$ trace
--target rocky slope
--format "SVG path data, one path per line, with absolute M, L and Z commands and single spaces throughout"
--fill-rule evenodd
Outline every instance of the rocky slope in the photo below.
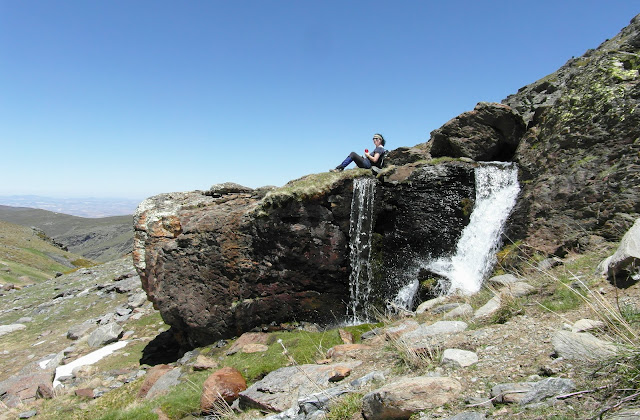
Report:
M 120 257 L 132 251 L 133 237 L 132 216 L 116 216 L 100 218 L 85 218 L 43 210 L 30 208 L 5 206 L 0 206 L 0 220 L 28 227 L 35 227 L 41 230 L 48 236 L 70 251 L 93 261 L 104 262 Z
M 206 418 L 213 414 L 239 419 L 386 418 L 458 419 L 513 418 L 535 419 L 548 417 L 587 418 L 602 413 L 604 418 L 620 419 L 632 415 L 622 399 L 632 396 L 638 382 L 624 382 L 625 369 L 635 369 L 626 354 L 638 340 L 621 332 L 625 325 L 637 336 L 637 315 L 640 311 L 640 288 L 635 283 L 622 291 L 600 275 L 596 266 L 617 247 L 602 241 L 586 253 L 542 261 L 517 276 L 503 275 L 492 278 L 482 292 L 474 296 L 447 296 L 423 302 L 415 311 L 377 324 L 319 331 L 317 325 L 307 324 L 270 326 L 273 332 L 259 330 L 158 361 L 149 355 L 167 356 L 162 338 L 167 327 L 145 299 L 130 259 L 122 259 L 1 295 L 0 341 L 0 419 L 59 419 L 61 414 L 74 419 L 117 418 Z M 121 345 L 99 362 L 82 364 L 83 358 L 114 345 Z M 573 292 L 566 293 L 568 286 L 589 297 L 591 307 Z M 301 353 L 298 348 L 308 339 L 313 343 Z M 53 393 L 54 378 L 62 383 Z M 638 255 L 637 246 L 624 250 Z M 617 364 L 603 363 L 616 356 Z M 619 307 L 618 320 L 610 317 Z M 222 403 L 218 395 L 226 396 L 228 403 Z

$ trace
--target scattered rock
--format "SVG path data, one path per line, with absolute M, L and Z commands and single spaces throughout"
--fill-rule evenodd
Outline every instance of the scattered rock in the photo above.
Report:
M 99 327 L 89 335 L 87 342 L 89 346 L 94 347 L 101 347 L 105 345 L 116 341 L 120 338 L 123 333 L 123 328 L 119 325 L 115 323 L 109 323 L 109 324 Z
M 76 396 L 81 397 L 79 398 L 94 399 L 95 395 L 93 389 L 85 388 L 79 388 L 81 389 L 76 389 L 74 392 Z
M 478 357 L 476 353 L 469 351 L 458 349 L 446 349 L 443 353 L 442 360 L 442 364 L 447 365 L 452 365 L 456 367 L 465 367 L 470 366 L 478 362 Z
M 26 325 L 22 324 L 11 324 L 9 325 L 0 325 L 0 336 L 13 332 L 26 329 Z
M 421 303 L 416 309 L 416 313 L 419 314 L 423 313 L 429 310 L 439 304 L 445 302 L 449 298 L 445 296 L 439 296 L 439 297 L 431 299 Z
M 354 338 L 352 333 L 343 329 L 339 329 L 339 334 L 344 344 L 353 344 L 354 342 Z
M 636 282 L 640 279 L 640 219 L 637 219 L 631 228 L 625 234 L 621 240 L 618 248 L 614 254 L 602 261 L 598 267 L 600 273 L 611 281 L 615 281 L 619 283 L 627 283 L 630 279 Z
M 557 356 L 572 360 L 589 360 L 593 361 L 604 360 L 613 356 L 618 352 L 614 344 L 599 339 L 588 333 L 578 333 L 567 331 L 559 331 L 552 337 L 552 345 Z
M 500 295 L 496 295 L 490 299 L 487 303 L 480 308 L 476 310 L 473 316 L 474 319 L 478 319 L 487 317 L 498 311 L 501 305 L 502 301 Z
M 513 283 L 518 282 L 519 280 L 515 275 L 511 274 L 502 274 L 504 275 L 500 275 L 489 278 L 487 281 L 488 284 L 491 284 L 503 286 Z
M 164 364 L 159 364 L 150 369 L 147 373 L 144 380 L 142 385 L 137 395 L 138 399 L 146 398 L 149 391 L 158 380 L 162 376 L 173 369 L 171 366 Z
M 407 419 L 414 414 L 420 411 L 433 409 L 441 406 L 457 398 L 462 389 L 461 385 L 456 379 L 445 377 L 417 377 L 415 378 L 404 378 L 398 381 L 384 386 L 367 394 L 363 398 L 363 406 L 362 411 L 364 418 L 368 420 L 387 419 Z
M 96 327 L 96 322 L 93 320 L 89 320 L 79 324 L 75 325 L 70 328 L 67 333 L 67 338 L 71 340 L 77 340 L 81 338 L 87 334 L 91 330 Z
M 226 353 L 228 355 L 232 355 L 242 350 L 244 346 L 251 344 L 261 344 L 266 345 L 270 334 L 259 332 L 249 332 L 241 335 L 232 345 Z
M 218 363 L 214 360 L 210 358 L 203 355 L 198 355 L 193 365 L 193 369 L 197 371 L 207 370 L 215 368 L 218 366 Z
M 336 359 L 342 357 L 350 357 L 355 358 L 357 353 L 371 349 L 370 345 L 360 344 L 344 344 L 340 345 L 336 345 L 327 351 L 326 357 L 330 359 Z
M 351 362 L 326 365 L 302 365 L 278 369 L 270 373 L 261 380 L 255 383 L 246 390 L 240 393 L 240 408 L 255 408 L 278 412 L 286 410 L 292 406 L 297 400 L 313 394 L 320 390 L 329 388 L 332 383 L 341 377 L 346 377 L 347 371 L 361 364 L 361 362 Z
M 220 411 L 221 407 L 227 406 L 239 397 L 239 393 L 247 389 L 247 384 L 241 373 L 237 369 L 230 367 L 225 367 L 211 374 L 204 382 L 200 402 L 200 408 L 202 413 L 211 414 L 226 414 Z
M 473 316 L 473 309 L 470 304 L 465 303 L 444 314 L 443 319 L 466 318 Z
M 605 326 L 605 322 L 598 320 L 585 319 L 581 319 L 576 321 L 571 328 L 571 331 L 575 333 L 586 332 L 596 330 L 602 330 Z
M 549 378 L 536 382 L 528 382 L 500 384 L 493 387 L 491 391 L 491 395 L 496 402 L 505 403 L 517 403 L 521 405 L 525 405 L 540 402 L 546 399 L 573 391 L 575 387 L 573 383 L 570 379 L 562 378 Z

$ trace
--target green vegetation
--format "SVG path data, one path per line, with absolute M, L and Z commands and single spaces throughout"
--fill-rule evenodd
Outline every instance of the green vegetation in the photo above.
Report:
M 33 229 L 0 221 L 0 282 L 21 285 L 43 281 L 55 276 L 59 272 L 71 272 L 74 268 L 72 261 L 81 260 L 78 256 L 65 251 L 54 245 L 41 237 L 41 233 Z M 92 264 L 89 260 L 83 260 L 87 263 Z
M 274 189 L 268 192 L 263 200 L 262 208 L 278 207 L 289 200 L 303 201 L 301 200 L 312 200 L 331 190 L 338 182 L 368 176 L 372 176 L 372 171 L 365 169 L 355 169 L 339 172 L 327 172 L 309 175 L 289 182 L 281 188 Z
M 357 393 L 350 394 L 346 394 L 330 405 L 328 414 L 326 417 L 327 420 L 349 420 L 355 417 L 352 417 L 362 410 L 362 400 L 363 394 Z

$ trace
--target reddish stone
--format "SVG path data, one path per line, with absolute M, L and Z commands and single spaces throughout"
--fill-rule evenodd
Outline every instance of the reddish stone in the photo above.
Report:
M 137 398 L 145 398 L 149 391 L 157 381 L 161 377 L 168 372 L 173 369 L 172 367 L 164 364 L 160 364 L 155 366 L 148 371 L 141 387 L 138 393 Z
M 213 413 L 220 412 L 220 408 L 232 402 L 239 397 L 239 393 L 247 389 L 246 382 L 242 375 L 237 369 L 230 367 L 225 367 L 211 374 L 204 383 L 200 406 L 203 413 Z

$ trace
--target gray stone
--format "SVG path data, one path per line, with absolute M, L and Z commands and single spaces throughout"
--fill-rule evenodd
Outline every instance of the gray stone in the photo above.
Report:
M 445 296 L 439 296 L 441 297 L 434 298 L 421 303 L 416 309 L 416 313 L 419 314 L 423 313 L 441 303 L 445 302 L 448 298 Z
M 470 412 L 466 412 L 460 413 L 454 416 L 445 418 L 444 420 L 482 420 L 486 419 L 486 415 L 483 413 L 468 411 Z
M 142 292 L 136 293 L 130 296 L 128 300 L 128 305 L 133 308 L 137 308 L 143 306 L 147 301 L 147 296 L 146 294 L 143 290 Z
M 11 324 L 7 325 L 0 325 L 0 336 L 11 333 L 17 331 L 26 329 L 26 325 L 22 324 Z
M 398 419 L 407 419 L 414 414 L 421 411 L 437 408 L 457 398 L 462 389 L 461 385 L 456 379 L 445 377 L 417 377 L 413 378 L 403 378 L 398 381 L 384 386 L 365 395 L 362 402 L 363 406 L 362 411 L 363 415 L 367 420 Z
M 182 373 L 180 368 L 173 368 L 173 369 L 161 376 L 153 385 L 149 390 L 145 397 L 145 398 L 150 400 L 156 397 L 165 393 L 180 383 L 179 379 L 181 378 Z
M 500 308 L 501 304 L 501 297 L 498 295 L 496 295 L 487 302 L 487 303 L 477 310 L 475 312 L 473 317 L 476 319 L 487 317 L 494 313 Z
M 463 318 L 470 317 L 473 313 L 473 309 L 470 304 L 465 303 L 465 304 L 460 305 L 452 310 L 446 313 L 443 317 L 443 319 L 449 319 L 463 317 Z
M 601 340 L 588 333 L 578 333 L 567 331 L 558 331 L 552 339 L 552 343 L 555 353 L 560 357 L 572 360 L 583 360 L 600 361 L 615 356 L 617 352 L 616 346 L 612 343 Z
M 88 320 L 80 324 L 75 325 L 69 328 L 67 334 L 67 338 L 71 340 L 77 340 L 84 336 L 92 329 L 96 326 L 96 322 L 92 320 Z
M 440 306 L 434 307 L 431 311 L 432 313 L 437 314 L 444 313 L 452 310 L 462 305 L 459 303 L 448 303 Z
M 87 342 L 89 346 L 94 347 L 100 347 L 113 342 L 117 341 L 123 333 L 123 328 L 119 325 L 115 323 L 109 323 L 109 324 L 99 327 L 93 332 L 89 336 Z
M 525 405 L 538 403 L 547 399 L 573 391 L 575 388 L 574 382 L 569 379 L 563 378 L 547 378 L 537 382 L 525 382 L 500 384 L 493 387 L 490 393 L 496 402 L 505 403 L 517 403 L 524 406 Z
M 494 276 L 487 280 L 488 284 L 502 285 L 506 285 L 517 282 L 520 280 L 514 275 L 512 274 L 504 274 L 502 275 Z
M 636 281 L 640 280 L 640 219 L 637 219 L 632 227 L 626 233 L 621 240 L 618 248 L 614 254 L 603 261 L 599 264 L 598 269 L 601 274 L 611 280 L 615 279 L 617 275 L 618 280 L 623 280 L 627 277 L 631 277 Z
M 508 294 L 514 297 L 520 297 L 528 295 L 533 293 L 537 290 L 534 287 L 524 282 L 516 282 L 507 285 L 500 290 L 500 293 L 504 294 Z
M 595 330 L 602 330 L 605 326 L 605 322 L 598 320 L 585 319 L 581 319 L 576 321 L 571 328 L 571 331 L 575 333 L 585 332 Z
M 465 367 L 470 366 L 478 362 L 478 357 L 476 353 L 469 351 L 458 349 L 446 349 L 443 353 L 442 360 L 442 364 L 447 365 L 452 365 L 458 367 Z
M 430 346 L 432 343 L 431 339 L 439 335 L 455 333 L 467 330 L 468 324 L 461 321 L 438 321 L 430 325 L 423 324 L 415 330 L 402 334 L 399 338 L 404 344 L 410 347 L 421 347 Z
M 246 390 L 240 393 L 240 408 L 257 408 L 269 411 L 285 411 L 294 405 L 298 399 L 303 399 L 316 393 L 320 390 L 331 388 L 334 382 L 338 381 L 350 373 L 351 369 L 361 364 L 361 362 L 351 362 L 326 365 L 316 365 L 310 364 L 280 368 L 270 373 L 261 380 L 255 383 Z

